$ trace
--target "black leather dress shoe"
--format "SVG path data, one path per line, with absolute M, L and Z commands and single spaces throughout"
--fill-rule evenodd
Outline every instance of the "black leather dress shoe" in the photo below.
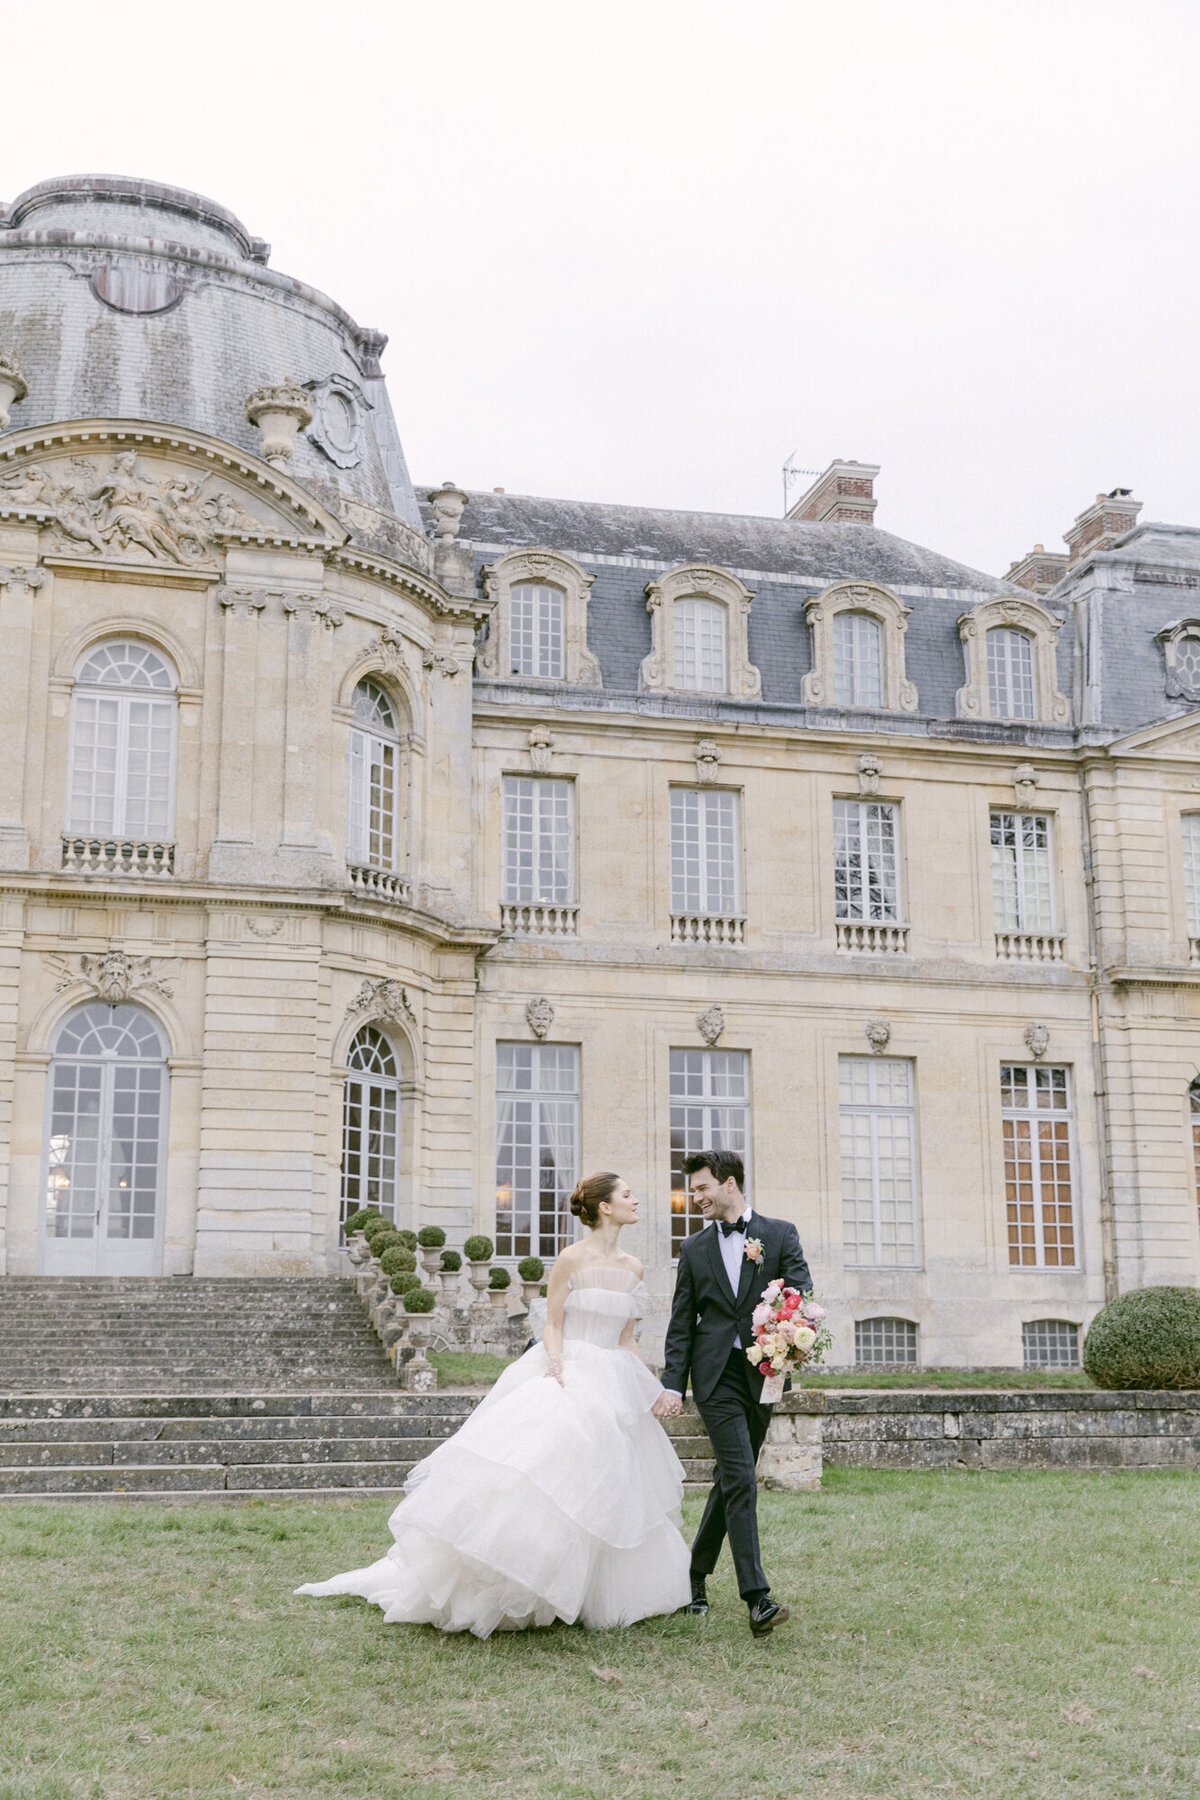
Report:
M 769 1596 L 765 1596 L 749 1610 L 749 1623 L 752 1634 L 757 1637 L 767 1635 L 777 1626 L 785 1623 L 790 1615 L 789 1608 L 784 1604 L 774 1602 Z
M 699 1616 L 707 1615 L 709 1608 L 706 1592 L 705 1577 L 691 1577 L 691 1600 L 681 1610 L 687 1613 Z

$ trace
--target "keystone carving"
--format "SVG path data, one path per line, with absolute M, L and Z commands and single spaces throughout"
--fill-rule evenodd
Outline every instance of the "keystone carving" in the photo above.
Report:
M 313 418 L 313 406 L 311 396 L 290 379 L 280 384 L 263 386 L 246 399 L 244 409 L 246 420 L 261 431 L 261 455 L 271 466 L 279 468 L 285 465 L 293 456 L 296 433 L 310 426 Z
M 889 1043 L 892 1029 L 889 1020 L 882 1018 L 874 1018 L 867 1021 L 864 1026 L 864 1032 L 873 1054 L 883 1054 Z
M 0 432 L 8 428 L 10 417 L 10 408 L 17 404 L 27 396 L 28 386 L 22 366 L 13 355 L 0 351 Z
M 415 1021 L 415 1015 L 406 988 L 394 978 L 365 979 L 348 1011 L 349 1016 L 369 1015 L 382 1021 L 399 1025 Z
M 456 539 L 469 498 L 468 494 L 449 481 L 445 481 L 441 487 L 433 490 L 429 493 L 429 503 L 434 516 L 436 534 L 444 543 Z
M 881 775 L 881 765 L 879 757 L 874 752 L 867 752 L 860 756 L 857 762 L 860 790 L 860 795 L 867 797 L 878 795 Z
M 527 1022 L 534 1035 L 540 1040 L 544 1040 L 554 1023 L 555 1011 L 549 1000 L 543 995 L 530 1001 L 525 1009 Z
M 107 950 L 97 954 L 85 953 L 77 957 L 77 972 L 66 958 L 48 958 L 49 965 L 58 970 L 57 992 L 82 981 L 109 1007 L 114 1008 L 141 994 L 152 992 L 169 999 L 173 993 L 173 985 L 155 973 L 154 960 L 144 956 L 132 956 L 122 949 L 111 945 Z
M 1045 1054 L 1049 1046 L 1050 1036 L 1048 1027 L 1042 1022 L 1032 1022 L 1025 1028 L 1024 1041 L 1032 1057 L 1039 1061 Z
M 1036 804 L 1038 777 L 1033 765 L 1023 762 L 1014 769 L 1012 780 L 1017 806 L 1031 806 Z
M 715 783 L 719 777 L 721 752 L 717 742 L 710 738 L 702 738 L 696 744 L 694 754 L 698 784 L 705 785 Z
M 192 565 L 211 563 L 222 533 L 260 532 L 261 523 L 244 512 L 230 493 L 222 489 L 203 493 L 205 476 L 195 482 L 177 474 L 157 476 L 146 471 L 135 451 L 119 452 L 109 468 L 102 471 L 90 456 L 71 457 L 68 476 L 52 475 L 45 464 L 35 464 L 0 475 L 0 512 L 25 506 L 50 515 L 56 532 L 55 550 L 77 553 L 82 547 L 106 557 Z
M 555 740 L 548 727 L 543 724 L 537 724 L 530 729 L 529 741 L 531 765 L 535 773 L 544 775 L 550 772 L 552 754 Z
M 721 1006 L 713 1005 L 700 1014 L 696 1021 L 699 1032 L 705 1042 L 710 1046 L 715 1046 L 725 1029 L 725 1020 Z
M 399 678 L 407 673 L 405 658 L 405 639 L 401 632 L 391 626 L 385 626 L 380 629 L 378 636 L 367 645 L 368 655 L 377 658 L 385 673 Z

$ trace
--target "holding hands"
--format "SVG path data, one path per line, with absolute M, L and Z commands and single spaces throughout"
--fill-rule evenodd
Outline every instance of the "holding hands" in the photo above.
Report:
M 652 1405 L 651 1412 L 655 1418 L 661 1420 L 679 1415 L 682 1409 L 682 1397 L 677 1393 L 664 1388 Z

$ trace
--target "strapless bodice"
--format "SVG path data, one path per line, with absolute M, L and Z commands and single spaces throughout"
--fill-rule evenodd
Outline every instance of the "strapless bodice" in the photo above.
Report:
M 587 1343 L 600 1348 L 614 1350 L 618 1348 L 621 1334 L 629 1320 L 645 1315 L 646 1284 L 629 1270 L 618 1268 L 585 1268 L 571 1274 L 564 1306 L 564 1344 Z

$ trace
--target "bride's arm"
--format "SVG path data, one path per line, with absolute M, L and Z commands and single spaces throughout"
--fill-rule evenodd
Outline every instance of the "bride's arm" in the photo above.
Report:
M 626 1323 L 622 1331 L 619 1341 L 619 1346 L 635 1355 L 640 1361 L 644 1361 L 640 1354 L 640 1349 L 636 1340 L 636 1327 L 639 1321 L 635 1318 L 631 1318 Z
M 560 1256 L 552 1267 L 547 1285 L 547 1317 L 542 1342 L 548 1363 L 548 1373 L 562 1385 L 562 1345 L 565 1302 L 569 1283 L 569 1269 L 564 1266 L 565 1259 Z

